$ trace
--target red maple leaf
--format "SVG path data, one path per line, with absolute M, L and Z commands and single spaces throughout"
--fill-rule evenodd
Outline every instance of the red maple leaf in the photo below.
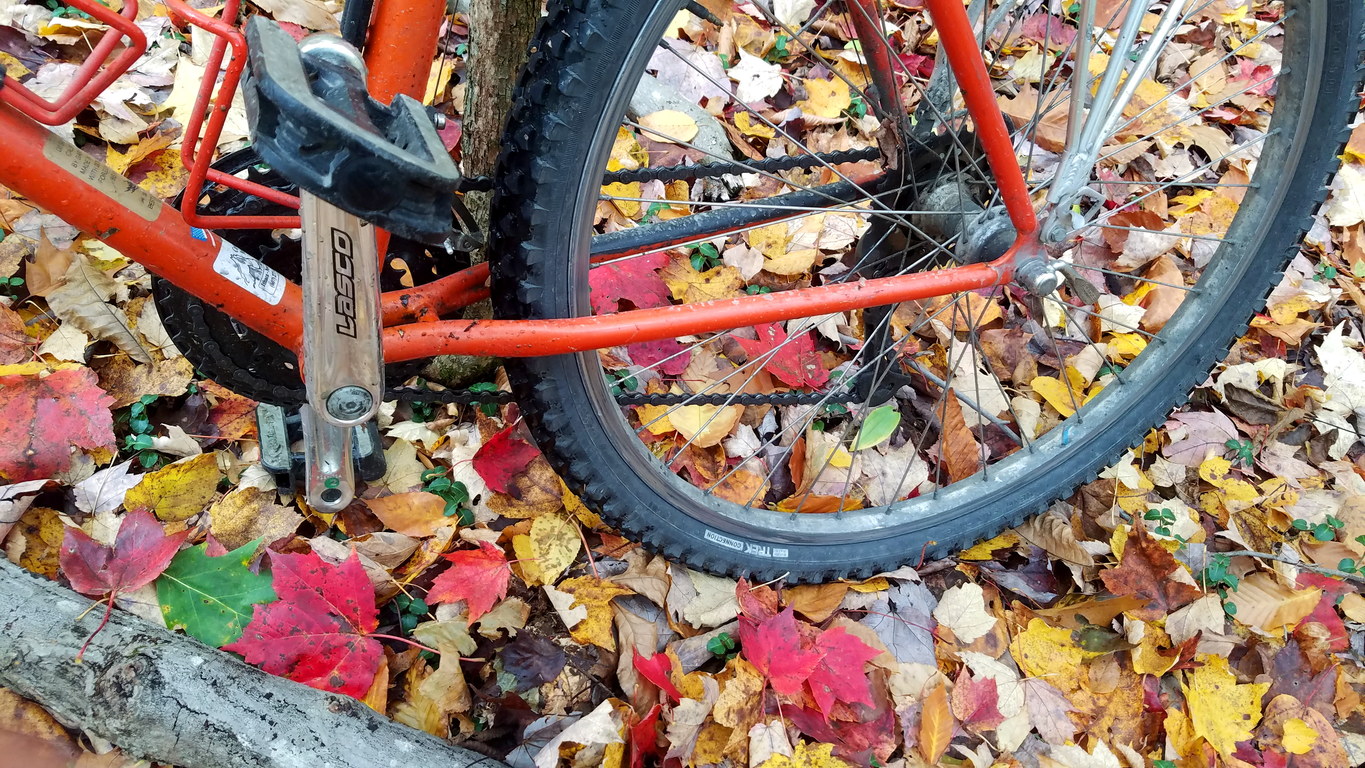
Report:
M 758 334 L 758 340 L 739 338 L 734 339 L 746 352 L 750 360 L 763 359 L 763 367 L 785 384 L 795 387 L 809 386 L 818 388 L 829 380 L 829 372 L 824 368 L 819 356 L 815 351 L 813 335 L 809 332 L 789 338 L 786 332 L 779 324 L 769 323 L 754 326 Z
M 446 603 L 465 600 L 469 609 L 468 621 L 472 623 L 487 612 L 498 601 L 506 597 L 510 576 L 510 570 L 503 551 L 489 542 L 480 542 L 478 550 L 464 550 L 445 555 L 454 565 L 435 578 L 426 598 L 427 603 Z
M 681 701 L 682 697 L 681 693 L 674 685 L 669 677 L 672 667 L 671 661 L 666 653 L 657 653 L 647 658 L 640 655 L 637 651 L 633 651 L 633 666 L 639 673 L 665 693 L 675 702 Z
M 631 768 L 644 768 L 647 758 L 657 758 L 660 751 L 658 740 L 658 720 L 661 710 L 661 704 L 655 704 L 649 711 L 634 724 L 629 726 L 629 740 L 630 762 Z M 636 717 L 634 710 L 628 710 L 627 718 L 632 719 Z
M 99 388 L 95 372 L 83 366 L 56 370 L 43 376 L 21 374 L 0 376 L 0 430 L 9 438 L 0 442 L 0 474 L 13 483 L 50 477 L 71 467 L 72 447 L 89 449 L 113 448 L 115 444 L 110 408 L 115 400 Z
M 616 312 L 622 299 L 629 302 L 636 308 L 641 309 L 663 306 L 670 303 L 670 292 L 657 270 L 667 265 L 670 259 L 666 252 L 659 251 L 592 268 L 589 273 L 592 309 L 599 314 Z
M 96 597 L 136 590 L 154 580 L 168 566 L 181 544 L 188 537 L 188 530 L 168 536 L 153 515 L 145 509 L 135 509 L 124 517 L 112 548 L 102 544 L 76 528 L 66 527 L 59 557 L 60 567 L 76 592 Z
M 649 342 L 644 342 L 627 345 L 626 349 L 632 362 L 639 366 L 654 370 L 663 375 L 675 376 L 685 371 L 691 359 L 691 347 L 683 344 L 676 339 L 668 338 Z
M 275 588 L 279 598 L 276 602 L 254 606 L 253 616 L 240 639 L 222 648 L 243 655 L 247 661 L 268 672 L 314 687 L 359 698 L 365 695 L 372 683 L 384 653 L 378 640 L 369 636 L 378 626 L 374 592 L 355 551 L 340 566 L 325 562 L 316 554 L 270 554 Z
M 820 660 L 820 653 L 803 645 L 794 616 L 793 608 L 789 606 L 775 616 L 760 622 L 745 616 L 739 617 L 739 633 L 743 655 L 770 683 L 775 692 L 786 695 L 799 695 L 804 684 Z
M 956 680 L 952 694 L 951 707 L 954 716 L 964 725 L 978 731 L 993 729 L 1006 719 L 998 710 L 998 688 L 995 680 L 991 678 L 971 678 L 964 669 Z
M 112 547 L 102 544 L 75 527 L 66 527 L 58 563 L 74 590 L 83 594 L 96 597 L 108 596 L 108 603 L 103 619 L 75 657 L 80 660 L 90 641 L 106 624 L 117 596 L 140 588 L 150 583 L 166 569 L 189 532 L 185 531 L 168 536 L 153 515 L 145 509 L 135 509 L 124 517 Z
M 836 627 L 822 632 L 815 640 L 815 651 L 820 654 L 820 659 L 810 674 L 808 680 L 812 696 L 822 713 L 828 720 L 835 701 L 873 705 L 871 690 L 863 665 L 880 653 L 841 627 Z
M 537 448 L 524 440 L 513 436 L 511 432 L 518 427 L 513 425 L 497 433 L 479 448 L 472 460 L 473 468 L 485 482 L 492 491 L 506 493 L 513 478 L 522 472 L 539 453 Z

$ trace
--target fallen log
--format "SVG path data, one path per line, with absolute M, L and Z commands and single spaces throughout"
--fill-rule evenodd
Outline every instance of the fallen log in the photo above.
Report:
M 91 600 L 0 559 L 0 685 L 43 705 L 57 718 L 110 741 L 130 754 L 187 768 L 426 768 L 506 768 L 503 762 L 450 744 L 386 718 L 353 698 L 316 690 L 250 667 L 236 657 L 119 611 L 91 642 L 81 663 L 74 662 L 78 650 L 100 621 L 102 610 L 89 611 Z

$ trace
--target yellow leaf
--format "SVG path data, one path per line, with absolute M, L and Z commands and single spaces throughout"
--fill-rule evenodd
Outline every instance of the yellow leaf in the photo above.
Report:
M 534 587 L 547 583 L 543 571 L 531 545 L 530 535 L 525 534 L 515 534 L 512 541 L 516 562 L 512 564 L 513 572 L 520 576 L 527 585 Z
M 1075 414 L 1076 410 L 1074 406 L 1081 403 L 1083 399 L 1082 394 L 1070 389 L 1056 378 L 1045 376 L 1037 376 L 1030 383 L 1031 388 L 1064 417 L 1069 417 Z
M 674 110 L 662 110 L 639 117 L 638 122 L 645 131 L 646 136 L 653 140 L 679 144 L 690 142 L 699 133 L 699 128 L 694 119 L 685 113 Z
M 804 83 L 808 98 L 797 102 L 798 106 L 804 114 L 825 118 L 836 118 L 852 104 L 850 88 L 842 79 L 835 78 L 830 80 L 818 79 L 806 79 Z
M 1197 658 L 1203 665 L 1186 673 L 1182 687 L 1194 732 L 1205 739 L 1222 756 L 1227 757 L 1235 750 L 1237 742 L 1249 739 L 1261 717 L 1261 700 L 1271 683 L 1239 684 L 1231 672 L 1226 658 L 1201 653 Z
M 592 644 L 610 651 L 616 651 L 615 639 L 611 629 L 613 615 L 612 598 L 635 593 L 629 589 L 618 584 L 591 576 L 585 576 L 564 580 L 557 588 L 574 596 L 574 604 L 587 607 L 587 616 L 570 630 L 571 637 L 579 643 Z
M 161 199 L 169 199 L 180 193 L 186 186 L 189 172 L 177 151 L 163 150 L 153 158 L 154 166 L 139 183 L 140 187 Z
M 406 535 L 421 538 L 433 536 L 438 528 L 456 524 L 457 518 L 444 516 L 446 502 L 435 494 L 419 491 L 391 495 L 363 501 L 369 508 L 388 528 Z
M 848 763 L 832 755 L 833 745 L 824 743 L 808 745 L 804 742 L 798 742 L 793 751 L 793 756 L 776 754 L 761 764 L 761 768 L 846 768 Z
M 1299 590 L 1282 585 L 1269 573 L 1257 572 L 1241 580 L 1236 591 L 1229 592 L 1228 598 L 1236 607 L 1235 619 L 1243 624 L 1271 634 L 1291 629 L 1306 617 L 1319 603 L 1322 591 L 1315 587 Z
M 1051 627 L 1041 619 L 1033 618 L 1025 631 L 1018 634 L 1011 643 L 1010 650 L 1015 660 L 1027 676 L 1044 678 L 1065 693 L 1075 692 L 1080 686 L 1080 678 L 1085 672 L 1083 666 L 1085 662 L 1102 654 L 1083 650 L 1074 643 L 1070 629 Z
M 738 111 L 735 115 L 734 121 L 735 125 L 743 134 L 763 138 L 773 138 L 776 134 L 775 128 L 756 119 L 748 111 Z
M 1318 739 L 1319 733 L 1300 718 L 1291 718 L 1284 723 L 1282 743 L 1286 750 L 1292 754 L 1305 754 L 1310 751 Z
M 0 52 L 0 66 L 3 66 L 4 73 L 16 80 L 33 73 L 32 71 L 22 64 L 19 59 L 8 53 Z
M 1107 342 L 1107 355 L 1111 361 L 1125 363 L 1130 361 L 1144 350 L 1147 345 L 1145 338 L 1136 333 L 1120 333 L 1111 335 Z
M 215 454 L 209 453 L 187 458 L 145 475 L 141 482 L 125 495 L 124 507 L 129 510 L 141 507 L 152 510 L 160 520 L 167 522 L 182 521 L 203 511 L 217 492 L 217 484 L 221 476 Z
M 707 448 L 719 444 L 737 424 L 744 411 L 744 406 L 689 405 L 675 407 L 667 417 L 674 430 L 700 448 Z
M 658 272 L 674 298 L 689 303 L 725 298 L 733 298 L 739 294 L 744 281 L 738 269 L 728 265 L 719 266 L 703 272 L 693 269 L 686 259 L 671 262 Z
M 921 713 L 919 733 L 919 751 L 927 762 L 935 764 L 947 749 L 956 730 L 954 719 L 949 707 L 946 685 L 940 682 L 923 700 Z
M 1008 531 L 991 539 L 981 542 L 957 555 L 960 560 L 984 561 L 992 559 L 995 552 L 999 550 L 1011 548 L 1017 545 L 1020 541 L 1019 535 L 1013 531 Z
M 675 431 L 669 416 L 672 407 L 663 405 L 643 405 L 637 407 L 635 413 L 641 426 L 652 434 L 657 436 Z
M 1232 463 L 1228 460 L 1215 455 L 1207 458 L 1199 465 L 1199 476 L 1204 480 L 1217 487 L 1221 487 L 1223 479 L 1230 470 Z
M 540 565 L 543 583 L 551 583 L 561 575 L 574 561 L 579 551 L 580 541 L 578 533 L 573 525 L 557 514 L 537 516 L 533 521 L 529 537 L 530 551 Z

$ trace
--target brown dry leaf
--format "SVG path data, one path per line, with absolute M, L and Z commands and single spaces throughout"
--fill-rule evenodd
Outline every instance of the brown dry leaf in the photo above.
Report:
M 1044 549 L 1050 556 L 1081 566 L 1093 566 L 1095 562 L 1093 557 L 1079 542 L 1073 529 L 1068 521 L 1055 514 L 1044 514 L 1031 519 L 1016 529 L 1021 538 Z
M 565 580 L 558 585 L 558 589 L 574 596 L 574 605 L 586 607 L 588 615 L 570 630 L 571 636 L 580 643 L 592 644 L 609 651 L 615 651 L 616 645 L 611 629 L 613 608 L 611 602 L 613 598 L 633 593 L 629 588 L 590 575 Z
M 1273 698 L 1266 707 L 1263 720 L 1258 732 L 1259 741 L 1264 744 L 1281 743 L 1293 757 L 1292 764 L 1296 768 L 1333 768 L 1350 764 L 1350 758 L 1333 723 L 1317 710 L 1307 706 L 1290 695 L 1280 694 Z M 1291 735 L 1297 730 L 1297 739 L 1291 741 Z
M 119 308 L 109 303 L 118 291 L 117 283 L 97 267 L 84 253 L 76 255 L 64 276 L 61 285 L 49 292 L 46 298 L 54 315 L 93 337 L 108 340 L 138 362 L 149 363 L 153 358 L 132 332 L 128 319 Z
M 1048 94 L 1046 105 L 1050 109 L 1039 122 L 1034 140 L 1042 148 L 1051 152 L 1061 152 L 1065 147 L 1069 108 L 1069 97 L 1056 102 L 1059 96 L 1054 94 Z M 1038 111 L 1040 94 L 1037 88 L 1030 84 L 1024 84 L 1016 95 L 1012 97 L 999 96 L 998 102 L 1002 112 L 1009 118 L 1016 128 L 1021 128 L 1031 122 Z
M 506 493 L 490 493 L 485 501 L 490 510 L 499 515 L 513 519 L 526 519 L 559 511 L 564 505 L 564 485 L 544 457 L 538 454 L 530 463 L 525 471 L 513 478 Z
M 210 453 L 183 459 L 158 470 L 144 474 L 141 482 L 126 493 L 123 505 L 128 510 L 143 508 L 153 511 L 160 520 L 168 522 L 182 521 L 205 510 L 217 493 L 217 484 L 223 475 L 218 467 L 216 454 Z
M 936 764 L 946 751 L 956 731 L 956 723 L 951 712 L 945 683 L 938 683 L 923 700 L 920 717 L 919 736 L 919 752 L 929 764 Z
M 193 365 L 184 357 L 176 356 L 170 359 L 157 358 L 151 362 L 139 363 L 121 351 L 112 356 L 96 360 L 93 366 L 99 376 L 100 386 L 115 399 L 113 407 L 120 408 L 129 405 L 145 395 L 160 395 L 176 397 L 185 393 L 194 377 Z
M 1147 601 L 1146 606 L 1130 612 L 1135 617 L 1149 622 L 1163 618 L 1172 611 L 1191 602 L 1203 594 L 1199 587 L 1169 578 L 1176 570 L 1183 567 L 1159 541 L 1147 533 L 1145 526 L 1139 525 L 1133 528 L 1123 549 L 1119 567 L 1105 571 L 1100 574 L 1105 586 L 1116 595 L 1133 596 Z
M 1241 580 L 1237 589 L 1228 593 L 1229 602 L 1236 606 L 1235 621 L 1268 633 L 1278 633 L 1294 627 L 1308 615 L 1320 602 L 1322 591 L 1316 587 L 1299 590 L 1283 586 L 1271 573 L 1257 572 Z
M 0 748 L 4 748 L 5 754 L 20 756 L 14 764 L 40 768 L 70 765 L 81 755 L 81 751 L 62 726 L 37 704 L 23 698 L 8 689 L 0 688 Z
M 1146 310 L 1140 321 L 1140 328 L 1150 332 L 1159 332 L 1179 308 L 1189 291 L 1175 286 L 1184 286 L 1184 277 L 1180 270 L 1169 256 L 1165 255 L 1159 257 L 1150 264 L 1144 273 L 1145 278 L 1169 285 L 1149 284 L 1151 287 L 1140 303 Z
M 382 715 L 387 712 L 389 684 L 390 679 L 388 657 L 381 657 L 379 667 L 369 689 L 361 700 L 365 704 Z
M 638 549 L 632 549 L 624 554 L 623 558 L 628 565 L 626 571 L 614 577 L 613 581 L 622 585 L 647 598 L 660 607 L 666 607 L 667 595 L 670 585 L 667 562 L 665 558 L 647 553 Z
M 763 713 L 760 699 L 765 683 L 761 673 L 742 657 L 736 657 L 727 663 L 727 671 L 733 671 L 733 675 L 725 682 L 713 711 L 715 722 L 732 730 L 728 741 L 724 746 L 724 752 L 742 761 L 748 754 L 748 731 L 757 724 Z
M 836 611 L 851 586 L 845 582 L 831 582 L 823 584 L 814 584 L 800 585 L 787 589 L 784 594 L 787 604 L 810 621 L 817 624 L 822 623 Z
M 52 244 L 44 235 L 40 235 L 33 260 L 27 265 L 25 276 L 25 288 L 32 294 L 45 298 L 64 283 L 65 276 L 78 254 L 72 247 L 59 248 Z
M 431 537 L 439 529 L 453 524 L 452 518 L 445 516 L 445 501 L 437 495 L 425 492 L 418 491 L 396 494 L 365 500 L 366 506 L 389 528 L 400 533 L 419 538 Z
M 255 432 L 256 428 L 255 414 L 257 405 L 255 401 L 237 394 L 210 380 L 203 380 L 197 384 L 208 397 L 212 407 L 209 417 L 210 422 L 217 428 L 218 434 L 225 441 L 232 442 Z
M 236 489 L 226 495 L 209 509 L 211 521 L 210 532 L 229 549 L 239 547 L 260 538 L 267 545 L 293 535 L 303 521 L 303 517 L 293 508 L 277 504 L 275 491 L 265 491 L 249 486 Z
M 943 434 L 940 459 L 944 463 L 950 482 L 957 482 L 971 476 L 979 471 L 981 463 L 981 448 L 974 434 L 966 424 L 961 407 L 954 391 L 951 389 L 942 410 Z

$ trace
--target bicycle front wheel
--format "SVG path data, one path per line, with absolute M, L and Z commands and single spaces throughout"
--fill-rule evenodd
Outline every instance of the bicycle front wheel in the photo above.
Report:
M 1221 2 L 1095 3 L 1093 22 L 1078 21 L 1089 5 L 975 0 L 969 10 L 1025 176 L 1040 208 L 1052 187 L 1060 153 L 1082 133 L 1072 93 L 1101 93 L 1109 60 L 1154 58 L 1129 98 L 1106 111 L 1078 194 L 1053 218 L 1052 252 L 1069 263 L 1062 287 L 1013 284 L 908 303 L 556 357 L 509 362 L 509 375 L 539 444 L 567 482 L 608 520 L 669 557 L 712 572 L 803 580 L 857 577 L 942 554 L 1023 521 L 1088 480 L 1169 414 L 1237 338 L 1295 252 L 1347 137 L 1360 86 L 1361 4 L 1320 0 L 1254 1 L 1231 11 Z M 923 10 L 884 0 L 737 4 L 576 0 L 553 6 L 533 49 L 502 156 L 494 213 L 494 295 L 502 318 L 564 318 L 943 269 L 997 257 L 1013 237 L 975 134 Z

